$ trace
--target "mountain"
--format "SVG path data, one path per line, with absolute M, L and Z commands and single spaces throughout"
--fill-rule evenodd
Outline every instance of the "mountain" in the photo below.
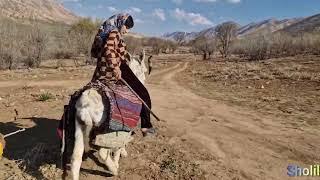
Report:
M 195 39 L 198 35 L 198 33 L 196 32 L 190 32 L 192 33 L 184 32 L 175 32 L 171 33 L 167 33 L 162 36 L 164 39 L 175 40 L 173 41 L 184 42 L 189 42 L 191 40 Z
M 237 33 L 239 37 L 256 35 L 259 34 L 269 34 L 279 30 L 285 28 L 302 20 L 301 18 L 295 18 L 291 19 L 283 19 L 285 20 L 270 19 L 255 23 L 251 23 L 240 28 Z
M 294 33 L 297 32 L 315 31 L 316 30 L 320 32 L 320 14 L 318 14 L 313 16 L 305 18 L 297 18 L 278 20 L 273 18 L 265 20 L 260 22 L 256 22 L 250 23 L 244 26 L 239 26 L 237 33 L 237 37 L 240 38 L 257 35 L 264 34 L 270 34 L 279 31 L 283 30 Z M 215 27 L 211 27 L 198 32 L 194 32 L 190 33 L 186 32 L 181 32 L 167 33 L 162 36 L 163 38 L 168 39 L 174 40 L 181 39 L 182 42 L 188 42 L 197 38 L 198 37 L 203 36 L 209 38 L 215 37 Z
M 300 21 L 285 28 L 282 30 L 284 31 L 292 33 L 305 32 L 320 32 L 320 14 L 316 14 L 316 15 L 309 17 L 306 18 Z
M 68 24 L 75 22 L 79 18 L 74 14 L 68 10 L 57 0 L 0 0 L 0 16 L 8 17 L 15 19 L 28 19 L 45 21 L 50 22 L 62 22 Z
M 123 36 L 128 37 L 130 37 L 140 39 L 145 37 L 145 36 L 139 33 L 134 32 L 130 32 L 127 34 Z

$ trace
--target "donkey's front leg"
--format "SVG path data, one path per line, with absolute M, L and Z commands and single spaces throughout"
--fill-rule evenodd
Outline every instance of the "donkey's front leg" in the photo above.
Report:
M 78 122 L 76 118 L 75 131 L 75 139 L 74 148 L 72 156 L 71 164 L 71 168 L 73 180 L 79 180 L 80 168 L 81 168 L 82 158 L 84 150 L 84 139 L 83 135 L 84 133 L 82 127 Z
M 118 175 L 118 167 L 115 161 L 112 156 L 112 150 L 110 149 L 101 148 L 99 151 L 99 155 L 102 160 L 103 160 L 105 164 L 108 168 L 111 173 L 116 176 Z

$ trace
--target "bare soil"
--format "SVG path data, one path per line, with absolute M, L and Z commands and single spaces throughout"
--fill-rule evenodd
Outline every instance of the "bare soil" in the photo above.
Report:
M 319 106 L 319 92 L 315 90 L 318 85 L 318 75 L 311 75 L 308 88 L 301 87 L 297 92 L 301 93 L 294 96 L 306 100 L 296 101 L 302 104 L 309 100 L 311 104 L 307 111 L 298 114 L 292 113 L 292 117 L 280 114 L 277 108 L 267 108 L 257 105 L 259 94 L 255 94 L 258 89 L 263 91 L 270 90 L 276 91 L 276 86 L 266 86 L 262 90 L 260 85 L 251 79 L 245 79 L 246 84 L 235 90 L 228 90 L 234 88 L 228 79 L 226 85 L 220 78 L 202 83 L 204 75 L 196 68 L 207 68 L 214 72 L 210 76 L 223 76 L 225 72 L 242 70 L 238 64 L 226 62 L 204 63 L 193 62 L 194 57 L 190 55 L 169 55 L 156 57 L 155 70 L 149 78 L 147 85 L 153 100 L 153 109 L 163 121 L 159 122 L 152 121 L 159 132 L 156 137 L 142 138 L 140 131 L 135 135 L 135 139 L 128 147 L 129 157 L 120 160 L 120 175 L 116 177 L 109 177 L 108 171 L 98 161 L 94 153 L 82 163 L 81 179 L 129 179 L 227 179 L 235 180 L 240 179 L 291 179 L 286 175 L 288 164 L 296 164 L 303 166 L 317 163 L 320 159 L 318 119 L 316 110 Z M 8 138 L 4 157 L 0 162 L 0 179 L 60 179 L 61 171 L 56 165 L 59 161 L 59 145 L 55 130 L 62 113 L 63 105 L 67 103 L 71 93 L 88 82 L 93 71 L 93 67 L 81 67 L 77 68 L 67 67 L 59 69 L 43 69 L 0 72 L 0 132 L 5 134 L 21 127 L 28 128 L 25 132 Z M 45 93 L 53 94 L 47 101 L 39 101 L 39 96 Z M 280 100 L 289 101 L 291 91 L 286 90 L 287 96 L 279 96 Z M 301 124 L 298 118 L 305 118 L 309 120 Z M 311 67 L 319 66 L 319 61 L 315 60 Z M 215 67 L 230 68 L 219 72 Z M 281 60 L 273 60 L 272 63 L 281 63 Z M 224 97 L 235 97 L 230 100 Z M 315 100 L 308 96 L 314 96 Z M 261 72 L 267 68 L 262 68 Z

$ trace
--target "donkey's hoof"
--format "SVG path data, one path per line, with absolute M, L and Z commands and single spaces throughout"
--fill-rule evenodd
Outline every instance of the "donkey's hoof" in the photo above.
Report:
M 116 168 L 110 168 L 109 166 L 109 170 L 113 176 L 118 176 L 118 169 Z
M 121 157 L 127 157 L 128 155 L 127 150 L 126 152 L 125 148 L 121 148 L 121 153 L 120 151 Z

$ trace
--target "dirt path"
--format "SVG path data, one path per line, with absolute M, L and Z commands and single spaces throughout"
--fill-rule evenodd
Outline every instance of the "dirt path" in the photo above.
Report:
M 43 86 L 50 87 L 54 86 L 56 87 L 75 86 L 79 86 L 80 88 L 79 84 L 84 84 L 85 80 L 41 80 L 37 81 L 4 81 L 0 82 L 0 88 L 12 87 L 23 86 Z
M 309 129 L 299 130 L 295 129 L 284 124 L 282 120 L 275 117 L 269 117 L 263 116 L 251 110 L 228 106 L 216 101 L 200 97 L 178 85 L 173 79 L 174 75 L 186 69 L 188 64 L 184 63 L 158 73 L 151 79 L 157 79 L 157 83 L 153 80 L 147 85 L 151 92 L 155 110 L 161 118 L 165 119 L 168 127 L 173 136 L 190 139 L 195 146 L 206 148 L 227 167 L 231 167 L 236 170 L 244 179 L 287 179 L 287 166 L 291 163 L 303 165 L 316 163 L 319 158 L 318 153 L 320 149 L 315 146 L 320 142 L 317 138 L 316 133 Z
M 196 161 L 207 172 L 214 172 L 207 174 L 206 179 L 267 179 L 290 179 L 287 175 L 287 164 L 296 164 L 302 166 L 314 164 L 320 161 L 320 150 L 318 145 L 320 141 L 318 137 L 319 130 L 305 127 L 296 128 L 282 118 L 261 115 L 253 110 L 235 106 L 229 106 L 218 101 L 201 97 L 182 87 L 173 78 L 188 67 L 188 63 L 180 63 L 171 67 L 153 72 L 148 81 L 147 85 L 153 100 L 153 109 L 164 122 L 156 123 L 160 135 L 156 138 L 145 140 L 139 137 L 135 138 L 135 142 L 129 147 L 129 157 L 122 159 L 120 163 L 121 168 L 120 177 L 111 179 L 169 179 L 162 176 L 161 166 L 166 165 L 170 168 L 179 166 L 173 166 L 167 161 L 167 157 L 174 157 L 174 161 L 191 168 L 190 172 L 194 172 L 192 161 Z M 28 130 L 26 134 L 9 139 L 9 150 L 13 157 L 6 159 L 0 168 L 8 168 L 3 173 L 0 169 L 0 174 L 13 171 L 14 175 L 21 171 L 15 166 L 7 166 L 6 163 L 13 164 L 13 160 L 19 159 L 15 152 L 21 152 L 21 138 L 26 138 L 26 142 L 30 142 L 30 138 L 34 138 L 30 146 L 34 146 L 40 141 L 54 144 L 56 139 L 55 134 L 56 121 L 61 117 L 61 109 L 64 103 L 63 99 L 46 103 L 35 102 L 23 108 L 19 107 L 24 112 L 32 111 L 32 121 L 36 126 Z M 16 81 L 0 82 L 0 88 L 12 87 L 33 86 L 39 88 L 56 86 L 60 89 L 67 88 L 75 89 L 86 83 L 89 79 L 78 80 Z M 83 163 L 81 179 L 105 179 L 105 170 L 89 159 Z M 58 176 L 60 172 L 56 168 L 50 169 L 45 167 L 46 175 Z M 16 125 L 12 123 L 2 123 L 3 130 Z M 182 166 L 177 174 L 185 175 L 184 167 Z M 204 155 L 202 151 L 206 151 L 210 156 Z M 27 120 L 17 120 L 17 124 Z M 34 112 L 34 107 L 38 107 L 38 111 Z M 54 158 L 49 161 L 54 164 Z M 50 160 L 43 161 L 44 165 Z M 40 114 L 39 118 L 33 114 Z M 39 177 L 32 173 L 32 177 Z M 173 152 L 169 152 L 170 147 Z M 8 173 L 8 177 L 13 174 Z

